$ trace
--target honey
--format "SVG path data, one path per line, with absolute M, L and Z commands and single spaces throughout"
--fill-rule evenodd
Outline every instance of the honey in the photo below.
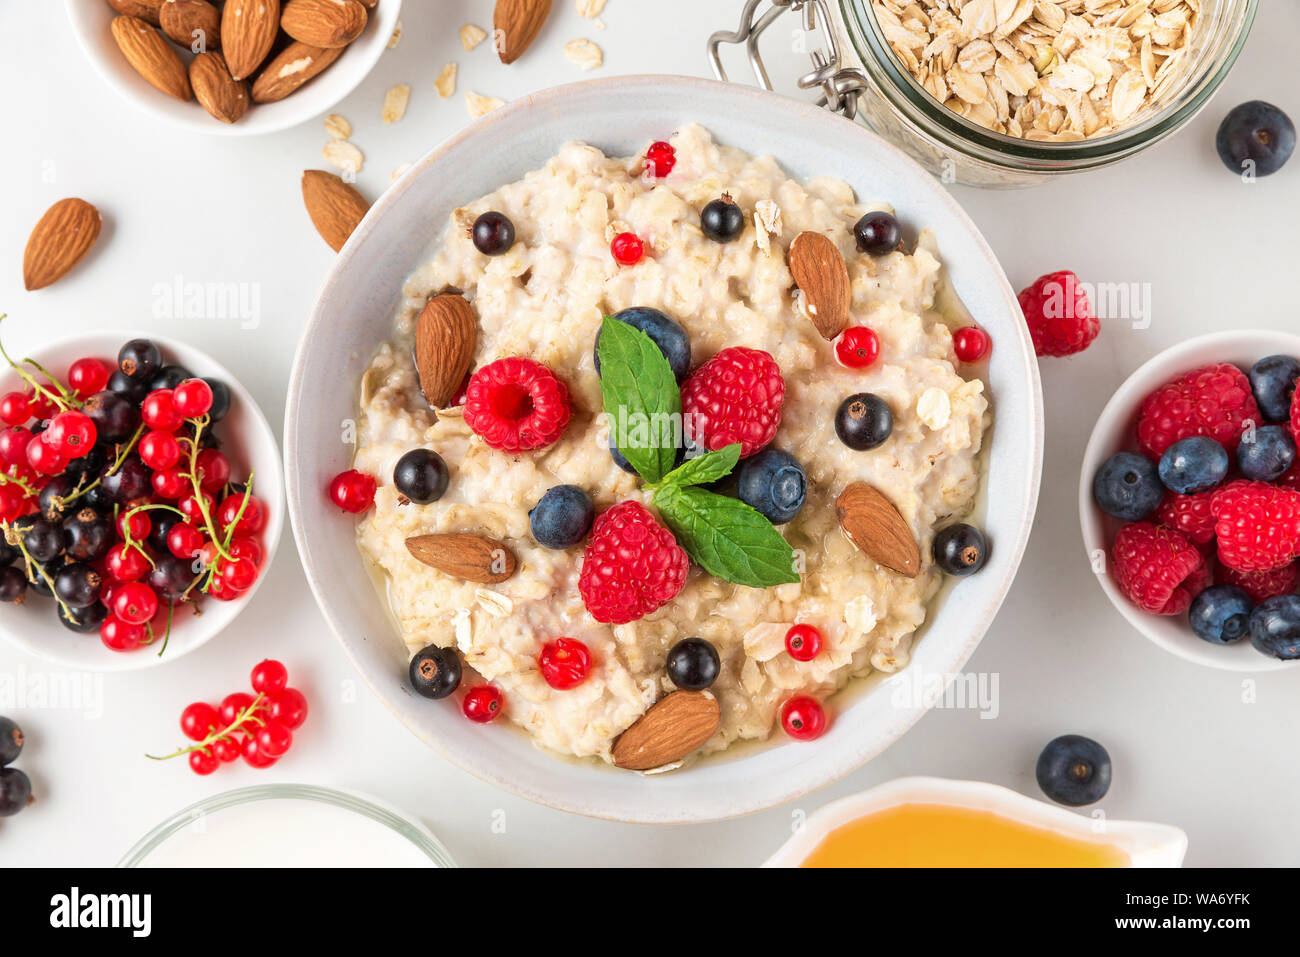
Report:
M 1099 840 L 1090 840 L 1023 823 L 992 812 L 956 806 L 933 804 L 904 804 L 864 816 L 839 827 L 827 835 L 803 862 L 803 867 L 1127 867 L 1131 862 L 1129 855 L 1112 844 Z

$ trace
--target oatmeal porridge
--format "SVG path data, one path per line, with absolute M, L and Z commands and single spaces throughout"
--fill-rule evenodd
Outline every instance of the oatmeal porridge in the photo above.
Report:
M 461 692 L 490 684 L 500 713 L 554 752 L 612 760 L 619 736 L 678 690 L 665 660 L 682 639 L 699 638 L 716 652 L 717 674 L 705 692 L 719 712 L 699 750 L 717 752 L 738 740 L 768 738 L 792 698 L 822 703 L 854 677 L 904 668 L 912 639 L 945 575 L 933 559 L 935 535 L 967 515 L 980 485 L 979 451 L 989 415 L 982 380 L 956 357 L 951 329 L 933 307 L 943 268 L 925 234 L 912 251 L 860 251 L 852 229 L 865 214 L 888 207 L 859 201 L 846 183 L 830 178 L 794 181 L 773 159 L 718 145 L 702 127 L 686 125 L 671 138 L 671 163 L 612 157 L 584 143 L 568 143 L 543 167 L 457 210 L 434 257 L 407 281 L 393 339 L 380 347 L 363 378 L 355 469 L 380 478 L 373 509 L 359 525 L 360 549 L 383 572 L 389 605 L 410 653 L 432 646 L 455 650 L 466 671 Z M 753 401 L 775 403 L 779 428 L 754 440 L 792 456 L 805 478 L 794 519 L 765 531 L 793 547 L 793 572 L 764 587 L 725 580 L 694 561 L 645 614 L 626 620 L 588 610 L 590 554 L 615 523 L 603 514 L 663 525 L 659 493 L 615 462 L 593 348 L 606 316 L 635 307 L 657 311 L 674 321 L 689 341 L 684 404 L 710 358 L 776 364 L 776 394 L 759 378 Z M 468 303 L 474 327 L 470 405 L 431 410 L 415 355 L 416 327 L 431 298 L 444 295 Z M 568 402 L 545 443 L 506 447 L 474 421 L 475 379 L 526 368 L 545 380 L 550 403 Z M 855 368 L 842 361 L 823 327 L 830 309 L 825 289 L 798 289 L 787 257 L 796 236 L 817 233 L 847 268 L 848 324 L 871 329 L 879 353 Z M 918 555 L 915 567 L 898 571 L 838 517 L 836 504 L 851 486 L 873 489 Z M 539 545 L 529 514 L 550 489 L 575 485 L 599 514 L 590 538 L 563 549 Z M 462 576 L 444 560 L 431 568 L 407 540 L 449 534 L 499 545 L 511 560 L 494 574 Z M 420 448 L 437 451 L 448 476 L 445 492 L 428 504 L 415 503 L 391 481 L 399 458 Z M 863 443 L 837 423 L 837 408 L 866 393 L 883 410 L 885 435 Z M 559 686 L 542 651 L 562 637 L 585 649 L 579 681 Z M 489 256 L 477 249 L 470 225 L 489 210 L 503 215 L 509 234 Z M 795 624 L 810 625 L 819 645 L 808 661 L 792 653 L 786 637 Z M 628 265 L 615 258 L 628 235 L 641 241 L 640 256 Z M 667 558 L 637 571 L 646 580 L 677 574 Z M 702 210 L 726 194 L 719 221 L 702 223 Z M 602 342 L 603 376 L 613 378 Z

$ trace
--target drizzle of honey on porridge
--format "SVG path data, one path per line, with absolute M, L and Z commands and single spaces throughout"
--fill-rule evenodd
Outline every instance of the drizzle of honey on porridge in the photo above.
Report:
M 870 814 L 836 828 L 822 840 L 804 861 L 803 867 L 1127 867 L 1132 863 L 1128 854 L 1112 844 L 1069 836 L 1044 828 L 1028 825 L 995 813 L 954 806 L 923 804 L 905 804 Z

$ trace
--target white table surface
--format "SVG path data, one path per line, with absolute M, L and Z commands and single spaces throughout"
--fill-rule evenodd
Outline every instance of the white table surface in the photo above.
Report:
M 1112 818 L 1154 819 L 1182 826 L 1190 835 L 1189 865 L 1300 864 L 1294 805 L 1300 790 L 1300 672 L 1251 677 L 1201 668 L 1170 656 L 1131 630 L 1094 584 L 1079 538 L 1075 501 L 1078 464 L 1092 421 L 1115 386 L 1144 359 L 1185 337 L 1235 326 L 1294 328 L 1300 162 L 1248 189 L 1221 167 L 1212 147 L 1217 121 L 1236 102 L 1262 97 L 1300 116 L 1292 57 L 1300 6 L 1267 0 L 1244 57 L 1212 106 L 1178 137 L 1118 167 L 1011 194 L 960 189 L 957 196 L 987 235 L 1017 289 L 1043 272 L 1070 267 L 1087 280 L 1151 283 L 1155 313 L 1149 330 L 1113 322 L 1084 356 L 1043 362 L 1048 448 L 1037 524 L 1013 593 L 967 669 L 999 676 L 1000 708 L 992 721 L 971 710 L 935 710 L 871 765 L 794 805 L 723 823 L 665 828 L 605 823 L 546 809 L 498 791 L 444 762 L 401 728 L 358 680 L 315 608 L 288 532 L 266 583 L 235 627 L 192 655 L 161 668 L 91 680 L 102 706 L 88 710 L 0 707 L 23 724 L 30 742 L 18 764 L 31 776 L 39 803 L 0 825 L 0 860 L 7 865 L 109 865 L 164 816 L 219 790 L 273 781 L 336 785 L 372 793 L 423 818 L 463 865 L 748 865 L 760 862 L 788 835 L 794 813 L 904 774 L 986 779 L 1037 796 L 1032 767 L 1043 743 L 1061 732 L 1087 733 L 1104 743 L 1114 759 L 1114 784 L 1101 809 Z M 237 372 L 279 430 L 287 376 L 301 324 L 334 255 L 315 234 L 300 203 L 299 173 L 318 166 L 326 136 L 318 119 L 279 135 L 239 140 L 178 133 L 133 108 L 102 84 L 80 53 L 57 1 L 7 3 L 0 39 L 4 134 L 0 158 L 0 302 L 7 344 L 19 353 L 48 335 L 115 325 L 187 339 Z M 461 93 L 469 89 L 506 98 L 583 76 L 651 72 L 708 75 L 703 43 L 712 30 L 733 27 L 739 0 L 610 0 L 599 32 L 561 0 L 534 48 L 510 69 L 499 65 L 487 44 L 467 55 L 455 35 L 464 21 L 490 26 L 489 0 L 406 0 L 404 39 L 337 110 L 350 119 L 368 160 L 358 186 L 372 198 L 386 187 L 390 173 L 468 122 Z M 290 756 L 268 772 L 237 764 L 200 779 L 179 761 L 159 765 L 142 757 L 180 744 L 177 718 L 184 705 L 244 688 L 251 663 L 267 655 L 282 659 L 313 708 Z M 58 286 L 34 294 L 22 290 L 19 265 L 28 231 L 47 206 L 68 194 L 86 197 L 102 209 L 107 225 L 91 257 Z M 261 322 L 247 331 L 235 319 L 154 319 L 155 286 L 180 275 L 188 281 L 252 283 L 261 291 Z M 0 644 L 0 675 L 48 686 L 60 670 Z M 588 35 L 606 50 L 605 66 L 584 75 L 561 54 L 565 41 Z M 401 81 L 414 87 L 406 119 L 386 128 L 378 116 L 385 89 Z M 439 68 L 453 58 L 460 63 L 459 92 L 443 102 L 432 87 Z M 775 76 L 792 77 L 804 61 L 775 41 Z

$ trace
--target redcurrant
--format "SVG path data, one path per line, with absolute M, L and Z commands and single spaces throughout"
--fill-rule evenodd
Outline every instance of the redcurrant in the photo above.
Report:
M 80 396 L 86 398 L 105 389 L 110 375 L 109 365 L 98 358 L 82 358 L 72 364 L 67 375 L 68 386 Z
M 215 492 L 223 488 L 229 480 L 231 472 L 229 461 L 224 454 L 215 449 L 204 449 L 198 453 L 196 460 L 196 468 L 201 487 L 209 491 Z
M 68 410 L 59 413 L 52 419 L 48 428 L 44 434 L 44 440 L 52 444 L 71 460 L 86 454 L 92 449 L 97 439 L 97 431 L 94 421 L 87 415 L 77 410 Z
M 11 522 L 21 516 L 25 502 L 25 494 L 18 485 L 6 482 L 0 485 L 0 522 Z
M 257 567 L 250 560 L 243 558 L 222 561 L 220 568 L 220 574 L 225 586 L 236 593 L 246 592 L 253 584 L 257 577 Z
M 277 759 L 283 756 L 291 748 L 293 737 L 292 732 L 285 726 L 276 722 L 270 722 L 257 731 L 256 738 L 258 750 L 265 756 Z
M 262 531 L 266 523 L 266 511 L 261 501 L 247 492 L 228 496 L 222 500 L 217 512 L 217 524 L 224 532 L 233 528 L 235 535 L 242 536 L 256 535 Z
M 786 648 L 791 657 L 800 661 L 811 661 L 822 651 L 823 637 L 819 629 L 811 625 L 801 623 L 793 626 L 788 630 L 785 639 Z
M 349 470 L 336 475 L 329 485 L 328 492 L 331 501 L 345 512 L 359 514 L 370 508 L 373 503 L 377 485 L 376 480 L 371 476 L 357 470 Z
M 180 459 L 182 452 L 179 442 L 173 434 L 155 429 L 144 434 L 139 441 L 138 452 L 145 465 L 154 470 L 172 468 Z
M 143 624 L 134 624 L 125 622 L 113 614 L 109 614 L 102 623 L 100 629 L 101 640 L 104 645 L 111 650 L 123 652 L 136 650 L 144 643 L 146 636 L 146 631 Z
M 827 728 L 827 717 L 821 704 L 813 698 L 805 696 L 796 696 L 789 699 L 781 706 L 780 717 L 783 729 L 789 736 L 798 740 L 812 740 L 822 735 Z
M 155 592 L 147 585 L 137 582 L 122 583 L 114 592 L 112 611 L 126 623 L 142 625 L 150 621 L 158 610 L 158 601 Z
M 166 544 L 169 552 L 176 557 L 191 560 L 199 555 L 205 542 L 205 538 L 202 532 L 195 526 L 187 522 L 176 522 L 167 533 Z
M 21 426 L 26 424 L 32 417 L 31 403 L 26 395 L 20 392 L 9 392 L 0 399 L 0 421 L 11 426 Z
M 34 438 L 32 431 L 22 427 L 9 427 L 0 432 L 0 461 L 7 465 L 27 465 L 27 448 Z
M 256 736 L 248 736 L 243 739 L 241 746 L 242 753 L 246 763 L 255 768 L 266 768 L 272 766 L 277 759 L 266 755 L 260 750 Z
M 27 459 L 30 466 L 38 473 L 45 475 L 52 475 L 57 474 L 65 470 L 69 461 L 66 455 L 45 439 L 43 433 L 39 438 L 28 443 L 26 450 Z
M 218 759 L 208 750 L 202 749 L 189 752 L 189 763 L 192 770 L 197 774 L 205 776 L 213 773 L 219 765 Z
M 647 168 L 656 178 L 663 178 L 670 174 L 676 163 L 675 149 L 671 144 L 665 141 L 656 141 L 649 146 L 646 152 L 646 162 Z
M 221 702 L 219 712 L 222 727 L 230 727 L 239 717 L 253 702 L 254 697 L 241 691 L 227 695 Z
M 277 692 L 285 688 L 287 684 L 287 670 L 283 664 L 273 659 L 266 659 L 256 665 L 251 673 L 250 680 L 253 690 L 265 694 Z
M 978 326 L 967 326 L 956 331 L 953 336 L 954 350 L 959 360 L 969 363 L 973 363 L 985 358 L 991 347 L 991 340 L 987 332 Z
M 204 702 L 195 702 L 186 707 L 182 713 L 180 720 L 181 729 L 184 735 L 194 741 L 201 741 L 220 726 L 220 719 L 217 709 Z
M 230 737 L 221 737 L 214 741 L 211 747 L 212 753 L 220 763 L 229 763 L 235 761 L 241 754 L 238 743 Z
M 211 386 L 202 379 L 187 379 L 176 386 L 173 392 L 173 401 L 177 410 L 186 418 L 197 418 L 207 413 L 212 407 L 214 395 Z
M 151 568 L 148 558 L 140 548 L 120 543 L 111 548 L 105 558 L 105 569 L 112 580 L 119 582 L 131 582 L 140 580 Z
M 864 326 L 853 326 L 846 329 L 837 340 L 835 346 L 837 356 L 844 365 L 851 368 L 867 368 L 877 360 L 880 350 L 879 338 L 873 330 Z
M 463 703 L 463 712 L 468 719 L 477 723 L 486 723 L 492 721 L 502 712 L 502 694 L 498 689 L 490 685 L 481 685 L 472 689 L 467 693 Z
M 588 676 L 591 664 L 591 657 L 587 646 L 579 640 L 570 638 L 560 638 L 544 644 L 538 659 L 540 670 L 547 683 L 556 690 L 566 690 L 576 687 L 584 682 Z
M 152 528 L 152 522 L 147 511 L 133 509 L 120 513 L 117 520 L 117 529 L 119 537 L 122 541 L 143 542 L 149 534 Z
M 149 428 L 165 432 L 175 432 L 184 423 L 184 418 L 176 408 L 173 398 L 173 390 L 164 388 L 154 390 L 146 396 L 141 406 L 141 419 Z
M 212 515 L 216 507 L 215 500 L 211 493 L 201 490 L 198 497 L 192 494 L 186 496 L 180 500 L 177 507 L 187 521 L 198 526 L 204 526 L 206 522 L 204 515 L 205 507 L 207 515 Z M 199 505 L 202 498 L 203 506 Z
M 154 491 L 159 497 L 171 501 L 176 501 L 186 494 L 191 488 L 190 483 L 179 467 L 174 466 L 167 469 L 158 470 L 153 473 L 151 481 Z
M 308 711 L 308 704 L 304 695 L 299 690 L 287 687 L 268 696 L 270 718 L 294 731 L 305 722 Z
M 626 232 L 615 235 L 611 243 L 611 252 L 615 261 L 621 265 L 628 266 L 634 265 L 641 260 L 644 253 L 644 246 L 642 240 L 633 233 Z
M 238 537 L 233 539 L 227 549 L 228 553 L 234 557 L 251 561 L 254 566 L 260 567 L 262 562 L 263 554 L 262 548 L 255 539 L 247 537 Z

